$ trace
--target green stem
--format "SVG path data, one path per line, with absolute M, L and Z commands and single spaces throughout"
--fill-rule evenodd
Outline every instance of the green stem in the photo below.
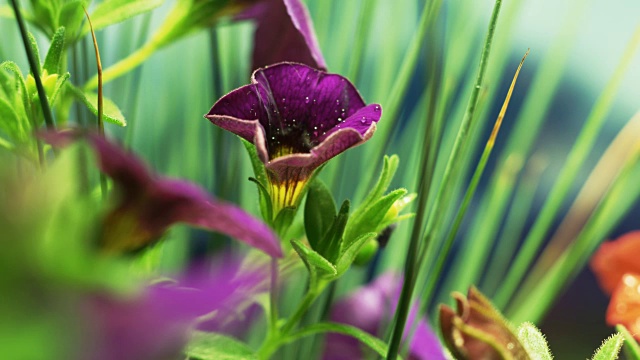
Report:
M 28 37 L 25 23 L 19 8 L 18 0 L 10 0 L 16 17 L 26 53 L 30 67 L 32 73 L 35 81 L 39 99 L 43 112 L 45 122 L 48 129 L 53 130 L 55 129 L 55 125 L 52 112 L 43 86 L 40 73 L 40 64 L 38 64 L 31 48 Z

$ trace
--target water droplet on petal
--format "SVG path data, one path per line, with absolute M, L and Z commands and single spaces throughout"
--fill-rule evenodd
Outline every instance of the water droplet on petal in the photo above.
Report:
M 282 102 L 286 102 L 286 98 L 283 97 L 282 100 Z
M 340 101 L 338 98 L 336 101 L 337 106 L 338 105 L 340 105 Z
M 380 111 L 380 107 L 379 105 L 375 105 L 374 110 L 375 112 L 379 112 Z
M 318 129 L 317 126 L 314 126 L 314 130 L 317 130 Z
M 366 118 L 364 117 L 359 121 L 363 124 L 366 124 Z
M 307 103 L 308 104 L 310 100 L 308 96 L 306 97 L 305 98 L 305 103 Z
M 342 118 L 339 117 L 337 120 L 338 122 L 342 122 L 343 121 Z

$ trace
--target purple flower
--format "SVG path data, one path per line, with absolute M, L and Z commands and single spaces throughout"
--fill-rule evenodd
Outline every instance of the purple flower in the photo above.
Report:
M 238 19 L 245 19 L 252 18 L 256 20 L 257 24 L 254 36 L 254 45 L 252 59 L 252 69 L 255 69 L 284 61 L 290 61 L 302 63 L 325 71 L 327 67 L 313 29 L 313 25 L 307 9 L 300 0 L 246 0 L 238 2 L 242 5 L 248 3 L 256 3 L 235 17 Z
M 80 359 L 105 360 L 175 359 L 184 358 L 181 354 L 197 318 L 217 311 L 215 315 L 227 315 L 250 297 L 259 287 L 264 278 L 258 271 L 239 273 L 237 264 L 225 264 L 211 274 L 200 272 L 191 272 L 176 284 L 150 286 L 139 296 L 131 298 L 119 298 L 112 295 L 91 293 L 84 295 L 81 308 L 83 335 Z
M 255 145 L 260 158 L 265 165 L 270 184 L 270 193 L 274 207 L 274 214 L 284 207 L 297 206 L 306 182 L 318 167 L 338 154 L 367 140 L 373 135 L 381 115 L 381 107 L 376 104 L 366 105 L 356 88 L 345 77 L 317 70 L 302 64 L 292 63 L 281 63 L 258 70 L 253 73 L 251 84 L 241 87 L 227 94 L 216 103 L 205 117 L 215 124 L 242 137 Z
M 50 143 L 57 146 L 64 145 L 80 137 L 85 137 L 97 153 L 100 169 L 113 180 L 118 195 L 115 207 L 106 216 L 103 226 L 103 235 L 101 239 L 101 247 L 108 252 L 129 252 L 138 250 L 156 241 L 171 224 L 182 222 L 228 235 L 259 249 L 274 257 L 282 257 L 282 252 L 279 241 L 267 225 L 256 219 L 236 206 L 215 200 L 201 188 L 189 182 L 159 177 L 149 172 L 139 159 L 103 138 L 95 134 L 82 134 L 76 131 L 47 133 L 42 136 Z
M 386 273 L 369 285 L 361 288 L 345 298 L 335 303 L 332 309 L 330 317 L 332 321 L 348 324 L 357 327 L 374 335 L 383 336 L 384 326 L 392 320 L 399 297 L 402 283 L 400 278 L 390 273 Z M 424 320 L 419 319 L 409 349 L 409 359 L 418 360 L 433 360 L 446 359 L 441 346 L 437 338 Z M 362 352 L 363 346 L 354 338 L 339 334 L 332 334 L 327 336 L 323 359 L 328 360 L 364 359 Z M 412 329 L 417 313 L 417 307 L 413 306 L 405 331 L 405 335 Z

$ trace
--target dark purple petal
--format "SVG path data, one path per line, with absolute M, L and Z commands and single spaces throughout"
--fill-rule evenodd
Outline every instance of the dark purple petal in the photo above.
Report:
M 371 284 L 361 288 L 347 297 L 334 304 L 331 313 L 331 320 L 355 326 L 374 335 L 382 336 L 385 326 L 392 320 L 398 301 L 402 285 L 401 278 L 390 273 L 382 275 Z M 410 345 L 409 359 L 420 360 L 436 360 L 445 359 L 441 345 L 425 321 L 420 319 L 418 323 Z M 341 360 L 363 358 L 362 345 L 355 339 L 344 335 L 332 333 L 328 335 L 323 356 L 324 360 Z M 413 306 L 410 313 L 408 322 L 405 328 L 405 336 L 412 328 L 417 316 L 418 306 Z
M 63 145 L 76 138 L 84 136 L 96 150 L 102 171 L 112 178 L 121 196 L 113 211 L 106 216 L 102 245 L 108 252 L 126 252 L 138 250 L 158 239 L 168 227 L 177 222 L 183 222 L 209 230 L 222 233 L 242 241 L 275 257 L 282 257 L 282 252 L 279 240 L 267 225 L 235 206 L 215 200 L 203 189 L 189 182 L 158 177 L 148 171 L 140 160 L 98 135 L 89 133 L 85 134 L 77 132 L 47 133 L 43 137 L 55 144 Z
M 251 84 L 232 91 L 217 102 L 206 116 L 213 123 L 252 141 L 275 182 L 282 182 L 294 176 L 303 181 L 320 165 L 340 153 L 369 139 L 372 135 L 381 116 L 381 107 L 376 104 L 367 106 L 354 86 L 345 78 L 339 75 L 322 72 L 301 64 L 283 63 L 254 71 Z
M 254 38 L 253 60 L 252 69 L 258 68 L 284 61 L 299 62 L 326 71 L 326 64 L 317 41 L 313 26 L 312 21 L 306 8 L 300 0 L 263 0 L 236 17 L 238 19 L 255 18 L 257 22 Z

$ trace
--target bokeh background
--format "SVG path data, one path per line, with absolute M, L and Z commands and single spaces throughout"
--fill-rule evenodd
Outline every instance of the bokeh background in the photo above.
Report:
M 191 179 L 210 189 L 216 196 L 239 203 L 257 214 L 257 202 L 250 184 L 244 180 L 252 174 L 239 141 L 214 127 L 202 117 L 219 96 L 248 82 L 253 24 L 225 20 L 214 29 L 198 32 L 156 53 L 141 68 L 105 86 L 105 94 L 120 106 L 129 123 L 126 129 L 108 125 L 107 132 L 134 148 L 159 172 Z M 635 28 L 640 25 L 640 3 L 636 0 L 506 0 L 504 4 L 494 52 L 490 61 L 506 63 L 505 71 L 489 68 L 486 86 L 498 88 L 498 97 L 486 107 L 490 117 L 496 116 L 516 65 L 527 48 L 531 49 L 485 177 L 489 176 L 512 127 L 511 122 L 528 93 L 533 76 L 545 58 L 559 47 L 568 48 L 568 57 L 541 135 L 535 146 L 535 155 L 543 159 L 545 164 L 532 207 L 532 214 L 540 208 L 594 102 L 613 73 Z M 347 75 L 354 80 L 367 102 L 385 103 L 419 20 L 420 11 L 426 2 L 420 0 L 307 0 L 308 6 L 330 71 Z M 540 326 L 558 359 L 588 358 L 602 340 L 613 331 L 604 324 L 604 314 L 608 300 L 599 289 L 591 272 L 586 268 L 560 298 Z M 475 71 L 493 2 L 485 0 L 445 0 L 433 39 L 452 51 L 460 51 L 461 59 L 474 65 L 464 72 L 471 77 Z M 97 33 L 103 64 L 106 68 L 139 47 L 159 25 L 172 5 L 168 0 L 165 5 L 149 15 L 144 15 Z M 615 135 L 640 107 L 640 55 L 636 54 L 616 97 L 615 104 L 590 158 L 591 166 Z M 0 61 L 14 60 L 25 70 L 27 65 L 15 22 L 0 17 Z M 395 125 L 402 128 L 421 101 L 420 94 L 427 81 L 426 63 L 428 55 L 425 50 L 415 70 L 411 87 Z M 333 188 L 337 199 L 351 197 L 361 184 L 364 162 L 325 171 L 325 177 L 338 173 L 342 180 Z M 163 260 L 168 268 L 209 245 L 206 234 L 180 227 L 169 234 L 177 238 L 189 234 L 193 239 L 191 250 L 170 241 L 167 246 L 177 255 Z M 612 239 L 627 231 L 640 228 L 640 207 L 636 206 L 610 235 Z M 365 35 L 357 34 L 359 15 L 365 1 L 374 2 L 371 30 Z M 351 63 L 355 36 L 367 36 L 361 64 Z M 86 41 L 77 55 L 89 63 L 88 73 L 93 73 L 92 46 Z M 396 178 L 395 185 L 411 188 L 411 171 L 406 170 L 407 175 Z M 370 149 L 366 145 L 354 150 L 354 159 L 365 157 Z M 410 156 L 401 156 L 403 169 L 417 167 Z M 447 30 L 456 26 L 465 37 L 452 37 Z M 399 239 L 407 235 L 405 223 L 394 236 Z M 404 152 L 398 143 L 393 143 L 389 153 Z M 390 267 L 398 257 L 391 254 L 383 264 Z M 460 87 L 455 97 L 464 100 L 468 94 Z M 480 214 L 483 210 L 473 203 L 471 213 Z M 46 49 L 47 40 L 39 36 L 42 49 Z M 212 43 L 224 51 L 212 53 Z M 472 239 L 463 229 L 460 239 Z M 459 120 L 462 114 L 452 113 L 450 118 Z M 458 242 L 455 249 L 464 248 L 465 242 Z M 489 128 L 478 130 L 488 136 Z M 87 76 L 80 73 L 73 81 Z M 585 178 L 591 167 L 585 166 Z M 383 117 L 381 124 L 392 120 Z M 400 245 L 396 253 L 404 254 Z

